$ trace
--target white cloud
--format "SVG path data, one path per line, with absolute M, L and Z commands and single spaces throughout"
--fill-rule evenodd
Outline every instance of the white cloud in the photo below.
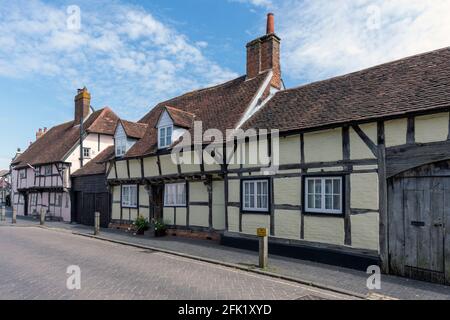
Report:
M 73 93 L 77 87 L 88 86 L 95 100 L 113 107 L 126 117 L 139 118 L 156 102 L 188 90 L 222 82 L 238 76 L 234 73 L 207 58 L 202 51 L 207 45 L 206 41 L 191 42 L 189 38 L 142 8 L 117 2 L 106 2 L 95 6 L 88 2 L 84 5 L 80 4 L 81 12 L 81 30 L 77 31 L 67 29 L 67 7 L 59 7 L 38 1 L 0 1 L 0 76 L 30 79 L 36 78 L 42 81 L 60 81 L 64 89 Z
M 260 7 L 268 9 L 272 8 L 273 6 L 272 0 L 230 0 L 228 1 L 233 2 L 244 3 L 249 4 L 256 7 Z
M 282 57 L 284 76 L 296 82 L 307 82 L 345 73 L 415 54 L 450 46 L 450 0 L 339 0 L 335 1 L 323 0 L 310 0 L 302 1 L 288 0 L 278 3 L 279 7 L 275 10 L 277 27 L 277 33 L 282 37 Z

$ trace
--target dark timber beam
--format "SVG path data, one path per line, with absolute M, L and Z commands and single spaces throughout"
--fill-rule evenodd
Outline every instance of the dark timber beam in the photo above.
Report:
M 351 227 L 351 189 L 350 174 L 346 174 L 344 177 L 345 192 L 344 197 L 345 202 L 344 215 L 344 231 L 345 237 L 344 241 L 345 245 L 352 246 Z M 342 130 L 342 143 L 343 157 L 344 161 L 350 160 L 350 142 L 349 127 L 345 126 Z M 350 171 L 354 168 L 350 165 L 346 165 L 344 170 Z M 361 132 L 362 131 L 358 128 Z
M 387 192 L 386 162 L 385 133 L 384 122 L 379 121 L 377 126 L 378 146 L 378 169 L 379 191 L 379 234 L 380 250 L 380 254 L 382 269 L 385 273 L 389 273 L 388 248 L 388 235 Z
M 377 146 L 362 130 L 358 125 L 353 125 L 352 127 L 353 129 L 363 141 L 366 145 L 371 151 L 374 155 L 376 157 L 378 157 L 378 151 Z

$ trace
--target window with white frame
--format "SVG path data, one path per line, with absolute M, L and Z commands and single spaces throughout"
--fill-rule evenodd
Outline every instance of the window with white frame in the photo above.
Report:
M 122 185 L 122 207 L 126 207 L 135 208 L 137 207 L 137 185 Z
M 313 213 L 338 214 L 342 214 L 343 210 L 342 206 L 343 202 L 342 183 L 342 177 L 307 177 L 305 180 L 305 211 Z
M 91 156 L 91 148 L 83 148 L 83 157 L 86 158 L 90 158 Z
M 182 206 L 186 206 L 186 183 L 175 183 L 173 184 L 166 184 L 165 186 L 164 199 L 164 205 L 169 207 Z
M 26 178 L 27 170 L 28 169 L 23 169 L 21 170 L 20 171 L 20 178 L 22 179 Z
M 242 207 L 243 211 L 250 211 L 269 212 L 269 180 L 243 180 L 242 183 Z
M 44 168 L 44 173 L 47 177 L 48 176 L 52 174 L 52 166 L 50 165 L 46 166 Z
M 160 149 L 169 147 L 172 143 L 172 136 L 173 126 L 164 126 L 158 128 L 158 146 Z
M 116 137 L 115 141 L 116 155 L 117 156 L 123 156 L 126 152 L 127 141 L 126 137 Z

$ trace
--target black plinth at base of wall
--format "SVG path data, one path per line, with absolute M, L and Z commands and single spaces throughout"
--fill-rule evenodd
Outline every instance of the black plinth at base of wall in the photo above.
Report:
M 292 258 L 316 262 L 343 267 L 359 270 L 366 271 L 369 266 L 374 265 L 380 265 L 380 261 L 379 257 L 327 248 L 319 248 L 307 245 L 287 244 L 272 242 L 269 239 L 269 254 L 277 255 Z M 254 251 L 258 251 L 259 244 L 257 239 L 221 235 L 221 245 L 242 249 L 245 249 Z

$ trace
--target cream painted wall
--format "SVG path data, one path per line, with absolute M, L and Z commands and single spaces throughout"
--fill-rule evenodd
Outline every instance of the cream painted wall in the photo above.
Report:
M 240 208 L 228 206 L 228 230 L 232 232 L 239 232 L 239 209 Z
M 301 177 L 293 177 L 291 178 L 274 178 L 273 182 L 274 188 L 274 203 L 278 204 L 301 205 Z
M 207 188 L 203 182 L 189 182 L 189 200 L 192 201 L 196 202 L 201 201 L 208 201 L 208 193 Z
M 275 210 L 274 217 L 274 227 L 275 237 L 291 239 L 300 239 L 300 225 L 301 227 L 300 211 L 292 210 Z
M 252 214 L 243 214 L 242 217 L 242 232 L 248 234 L 256 235 L 256 232 L 257 228 L 265 228 L 270 229 L 270 215 Z
M 184 159 L 184 163 L 180 164 L 182 173 L 185 173 L 200 172 L 200 158 L 197 152 L 193 151 L 187 151 L 185 152 L 184 152 L 181 159 Z M 206 169 L 206 164 L 205 167 Z
M 352 245 L 352 247 L 366 249 L 379 250 L 379 213 L 377 212 L 365 213 L 367 214 L 352 215 L 351 218 Z
M 159 175 L 159 171 L 157 163 L 157 157 L 146 157 L 148 158 L 144 158 L 144 173 L 145 177 L 152 177 L 157 176 Z
M 190 206 L 189 216 L 189 224 L 192 226 L 208 227 L 209 225 L 209 210 L 208 206 Z
M 128 177 L 127 164 L 125 160 L 120 160 L 122 161 L 116 161 L 117 175 L 119 179 L 127 179 Z
M 186 221 L 187 209 L 183 207 L 177 207 L 176 210 L 176 225 L 181 226 L 186 226 Z
M 365 143 L 359 136 L 353 128 L 350 128 L 349 132 L 350 136 L 350 157 L 352 160 L 357 159 L 373 159 L 377 157 L 373 154 L 370 150 Z M 363 124 L 359 126 L 364 133 L 371 139 L 373 143 L 377 144 L 377 123 L 371 123 L 367 124 Z
M 174 223 L 174 209 L 170 207 L 164 207 L 163 210 L 163 220 L 166 224 L 173 225 Z
M 228 201 L 231 202 L 240 202 L 240 181 L 238 180 L 229 180 L 228 183 L 228 194 Z
M 310 241 L 333 244 L 340 245 L 344 245 L 344 219 L 340 217 L 317 216 L 313 216 L 305 215 L 304 220 L 305 224 L 304 228 L 305 236 L 305 240 Z
M 121 217 L 120 216 L 121 211 L 120 208 L 120 203 L 113 203 L 112 206 L 112 219 L 115 220 L 120 220 Z
M 312 162 L 335 161 L 342 160 L 343 156 L 342 147 L 342 131 L 341 127 L 336 129 L 328 130 L 304 134 L 304 142 L 305 162 Z
M 148 206 L 149 204 L 149 195 L 144 185 L 140 185 L 139 188 L 139 205 L 143 205 Z
M 170 154 L 166 155 L 164 155 L 160 156 L 161 167 L 162 175 L 169 175 L 176 174 L 178 173 L 177 164 L 173 162 Z
M 377 173 L 366 173 L 362 174 L 352 174 L 350 179 L 351 181 L 351 208 L 356 209 L 371 209 L 378 210 L 378 177 Z
M 427 143 L 432 142 L 443 141 L 447 140 L 448 135 L 449 123 L 449 113 L 449 112 L 436 114 L 417 117 L 415 119 L 415 139 L 417 143 Z
M 406 118 L 402 119 L 397 119 L 384 122 L 385 130 L 385 141 L 386 147 L 389 147 L 406 144 L 407 128 L 407 119 Z
M 212 209 L 213 219 L 213 228 L 219 230 L 225 229 L 225 212 L 224 181 L 213 181 L 213 205 Z
M 287 164 L 291 164 L 300 163 L 301 159 L 300 152 L 300 135 L 294 135 L 296 136 L 280 137 L 279 140 L 279 165 Z M 276 143 L 277 139 L 273 139 L 273 143 Z
M 140 160 L 132 159 L 129 160 L 130 173 L 130 177 L 133 178 L 141 178 L 141 167 Z

